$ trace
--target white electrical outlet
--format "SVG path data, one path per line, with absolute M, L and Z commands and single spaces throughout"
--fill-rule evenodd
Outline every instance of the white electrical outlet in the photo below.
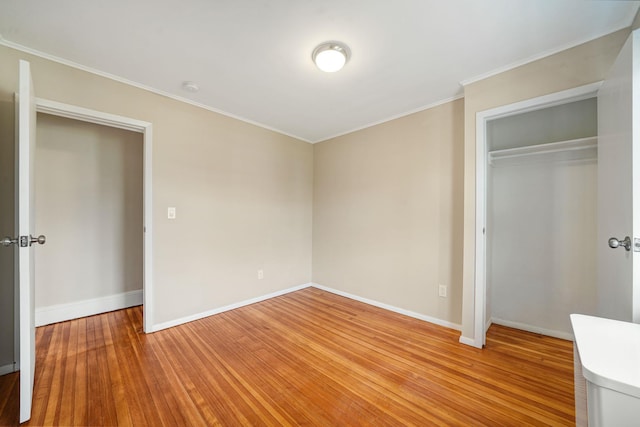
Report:
M 264 271 L 262 270 L 258 270 L 257 275 L 258 275 L 258 279 L 260 279 L 260 280 L 264 278 Z
M 439 297 L 447 298 L 447 286 L 445 285 L 440 284 L 438 290 L 439 288 Z
M 176 208 L 174 207 L 168 207 L 167 214 L 167 218 L 170 219 L 175 219 L 176 217 Z

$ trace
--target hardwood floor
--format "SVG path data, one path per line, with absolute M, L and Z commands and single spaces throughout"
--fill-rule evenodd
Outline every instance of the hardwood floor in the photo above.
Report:
M 9 426 L 17 424 L 18 419 L 19 401 L 19 373 L 13 373 L 0 376 L 0 426 Z
M 37 328 L 37 362 L 32 420 L 26 425 L 139 425 L 144 426 L 335 425 L 458 425 L 471 426 L 574 425 L 572 346 L 570 342 L 492 325 L 484 351 L 458 344 L 459 332 L 392 313 L 313 288 L 306 289 L 150 335 L 141 334 L 142 311 L 139 307 Z

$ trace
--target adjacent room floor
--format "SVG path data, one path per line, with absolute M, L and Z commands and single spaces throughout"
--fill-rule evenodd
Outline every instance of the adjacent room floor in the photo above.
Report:
M 322 425 L 474 425 L 574 425 L 572 346 L 570 342 L 498 326 L 491 326 L 484 351 L 458 344 L 459 332 L 400 315 L 313 288 L 306 289 L 152 334 L 142 334 L 142 307 L 138 307 L 42 327 L 37 329 L 37 361 L 32 420 L 26 425 L 132 425 L 149 426 Z M 17 400 L 8 397 L 16 375 L 9 375 L 0 380 L 0 424 L 17 424 Z

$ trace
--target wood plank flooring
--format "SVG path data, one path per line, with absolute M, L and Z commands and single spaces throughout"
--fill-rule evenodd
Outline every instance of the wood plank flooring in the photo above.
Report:
M 325 426 L 374 425 L 378 426 L 411 425 L 481 426 L 574 425 L 572 343 L 498 326 L 491 326 L 484 351 L 458 344 L 459 332 L 393 313 L 312 288 L 306 289 L 149 335 L 141 334 L 142 312 L 139 307 L 42 327 L 37 330 L 37 360 L 32 420 L 27 425 L 250 426 L 314 425 Z M 17 409 L 3 408 L 3 412 L 14 410 L 13 420 L 17 420 Z
M 19 373 L 13 373 L 0 376 L 0 426 L 11 426 L 17 424 L 19 407 Z

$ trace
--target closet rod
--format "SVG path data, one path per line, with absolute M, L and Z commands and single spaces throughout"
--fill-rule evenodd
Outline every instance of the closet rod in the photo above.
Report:
M 584 150 L 597 148 L 597 137 L 589 137 L 572 140 L 556 142 L 552 143 L 540 144 L 530 146 L 506 149 L 494 150 L 489 152 L 489 161 L 507 159 L 534 155 L 551 154 L 564 152 Z

